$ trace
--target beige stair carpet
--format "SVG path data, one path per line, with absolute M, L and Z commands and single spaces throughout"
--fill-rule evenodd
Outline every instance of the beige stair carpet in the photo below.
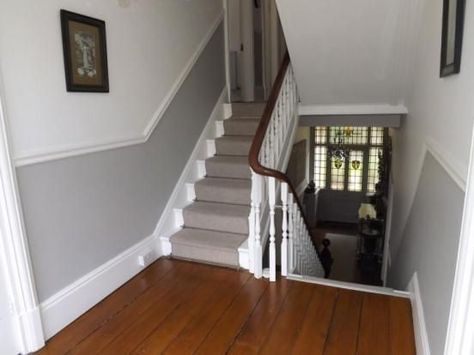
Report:
M 224 135 L 216 140 L 216 155 L 205 161 L 206 171 L 206 177 L 195 184 L 196 200 L 184 209 L 183 213 L 184 223 L 183 229 L 171 236 L 172 256 L 186 259 L 235 267 L 239 266 L 238 247 L 248 238 L 248 218 L 250 210 L 250 168 L 248 164 L 248 153 L 266 103 L 239 103 L 232 105 L 233 117 L 224 121 Z

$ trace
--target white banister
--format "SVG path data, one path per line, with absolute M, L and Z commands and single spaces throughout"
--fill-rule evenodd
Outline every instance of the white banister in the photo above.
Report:
M 288 56 L 286 56 L 276 80 L 250 150 L 249 159 L 252 171 L 251 206 L 249 220 L 249 251 L 252 256 L 248 259 L 251 264 L 249 268 L 256 278 L 260 278 L 264 275 L 269 277 L 270 281 L 276 281 L 277 259 L 277 248 L 280 248 L 281 255 L 279 259 L 282 277 L 295 272 L 312 276 L 323 277 L 324 274 L 318 252 L 313 243 L 310 231 L 294 188 L 284 173 L 286 169 L 298 123 L 298 96 L 296 83 L 292 67 Z M 263 272 L 264 254 L 263 250 L 268 247 L 268 271 Z M 281 212 L 281 229 L 276 223 L 277 210 Z M 277 205 L 277 196 L 280 196 L 281 205 Z M 281 236 L 281 243 L 275 243 Z

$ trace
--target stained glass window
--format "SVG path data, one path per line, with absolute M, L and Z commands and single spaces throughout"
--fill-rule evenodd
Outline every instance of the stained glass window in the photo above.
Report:
M 348 184 L 348 191 L 354 191 L 358 192 L 362 191 L 363 179 L 363 173 L 364 151 L 358 151 L 352 150 L 354 151 L 350 151 L 349 157 Z
M 345 188 L 345 162 L 340 160 L 340 159 L 332 157 L 331 160 L 331 182 L 330 186 L 332 190 L 344 190 Z
M 383 153 L 383 147 L 386 142 L 387 133 L 387 129 L 382 127 L 355 127 L 343 126 L 325 127 L 314 127 L 314 181 L 317 188 L 329 188 L 335 190 L 342 190 L 358 192 L 375 192 L 375 186 L 379 180 L 378 167 L 380 158 L 379 155 Z M 337 159 L 332 156 L 331 151 L 337 150 L 347 156 L 342 159 Z
M 326 188 L 326 182 L 327 160 L 327 146 L 317 146 L 315 147 L 314 170 L 314 180 L 316 188 Z
M 375 192 L 375 186 L 379 181 L 378 164 L 379 166 L 379 154 L 382 150 L 379 148 L 370 148 L 369 153 L 368 171 L 367 192 Z
M 344 145 L 362 145 L 367 144 L 368 138 L 368 127 L 330 127 L 329 140 L 329 144 L 338 144 L 340 139 Z

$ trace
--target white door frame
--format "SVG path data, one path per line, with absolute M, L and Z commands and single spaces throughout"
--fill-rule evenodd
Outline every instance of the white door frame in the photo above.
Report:
M 18 326 L 18 338 L 20 342 L 19 346 L 21 353 L 27 353 L 35 351 L 44 346 L 44 337 L 41 320 L 40 310 L 35 286 L 27 241 L 25 231 L 22 212 L 19 198 L 15 171 L 10 152 L 3 87 L 0 76 L 0 237 L 3 248 L 0 252 L 0 257 L 5 260 L 7 279 L 10 289 L 8 290 L 11 297 L 11 305 L 12 313 Z
M 464 208 L 456 269 L 452 296 L 450 313 L 444 354 L 449 355 L 453 354 L 460 355 L 470 355 L 474 353 L 474 244 L 474 132 L 471 143 L 471 150 L 468 175 L 466 186 Z
M 226 103 L 231 103 L 231 87 L 230 64 L 230 50 L 229 27 L 229 7 L 228 0 L 223 0 L 224 18 L 224 35 L 225 57 L 225 66 L 226 88 Z
M 240 7 L 240 17 L 241 23 L 240 27 L 242 47 L 238 55 L 239 71 L 238 73 L 239 77 L 241 101 L 250 102 L 254 101 L 255 95 L 255 72 L 254 49 L 254 33 L 253 10 L 254 4 L 253 0 L 241 0 Z

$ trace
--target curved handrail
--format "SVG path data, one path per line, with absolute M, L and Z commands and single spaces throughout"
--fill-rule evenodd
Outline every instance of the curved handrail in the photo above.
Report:
M 297 204 L 300 211 L 314 247 L 320 261 L 321 262 L 320 254 L 315 242 L 310 225 L 304 212 L 304 210 L 294 186 L 288 176 L 283 172 L 266 167 L 261 164 L 259 160 L 259 156 L 267 130 L 271 120 L 273 112 L 277 102 L 280 91 L 284 81 L 285 75 L 290 64 L 289 52 L 286 52 L 273 86 L 255 135 L 249 152 L 249 164 L 253 171 L 258 174 L 269 177 L 273 177 L 287 184 L 294 197 L 294 200 Z

